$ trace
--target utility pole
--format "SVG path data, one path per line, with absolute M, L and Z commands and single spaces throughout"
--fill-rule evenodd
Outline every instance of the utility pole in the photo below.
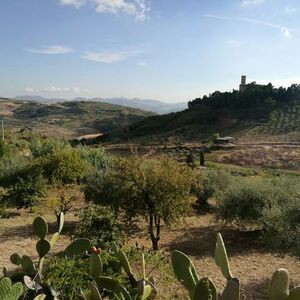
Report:
M 2 140 L 4 143 L 5 138 L 4 133 L 4 122 L 2 119 L 1 123 L 2 133 Z

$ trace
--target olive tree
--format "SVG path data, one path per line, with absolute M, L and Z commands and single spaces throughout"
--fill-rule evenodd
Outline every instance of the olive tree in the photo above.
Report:
M 149 236 L 152 242 L 153 250 L 158 250 L 162 223 L 169 225 L 178 220 L 188 210 L 191 186 L 192 170 L 185 165 L 177 162 L 166 157 L 161 157 L 157 159 L 146 159 L 134 157 L 136 158 L 122 159 L 117 162 L 113 172 L 109 172 L 109 176 L 98 177 L 99 181 L 96 185 L 89 185 L 85 190 L 86 195 L 96 203 L 107 205 L 113 203 L 118 203 L 125 212 L 128 217 L 134 217 L 139 216 L 143 217 L 147 220 Z

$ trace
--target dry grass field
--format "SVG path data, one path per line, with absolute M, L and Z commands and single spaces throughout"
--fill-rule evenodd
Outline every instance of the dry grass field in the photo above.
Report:
M 183 251 L 192 258 L 200 276 L 210 276 L 221 290 L 224 283 L 224 279 L 214 263 L 213 254 L 215 245 L 216 233 L 221 232 L 225 241 L 230 259 L 233 274 L 241 279 L 243 289 L 244 299 L 266 299 L 266 287 L 273 272 L 278 268 L 283 267 L 289 270 L 292 280 L 292 285 L 300 284 L 300 263 L 298 259 L 289 255 L 281 255 L 264 248 L 259 244 L 257 233 L 253 231 L 241 231 L 233 226 L 227 226 L 216 221 L 212 213 L 198 216 L 191 216 L 185 219 L 183 223 L 172 229 L 164 228 L 162 232 L 161 246 L 168 258 L 171 250 L 176 249 Z M 10 254 L 16 252 L 29 255 L 36 258 L 35 246 L 36 240 L 32 233 L 31 224 L 35 215 L 22 210 L 13 212 L 17 214 L 9 219 L 0 219 L 0 265 L 12 268 L 9 259 Z M 165 300 L 178 299 L 188 299 L 184 290 L 175 279 L 167 281 L 162 278 L 158 278 L 158 272 L 154 271 L 159 291 L 159 299 Z M 150 242 L 147 237 L 145 224 L 140 224 L 139 228 L 128 234 L 127 244 L 138 245 L 150 250 Z M 72 229 L 78 221 L 73 212 L 66 215 L 65 233 Z M 63 234 L 56 247 L 57 251 L 64 249 L 70 239 L 67 235 Z M 55 231 L 55 217 L 51 215 L 44 215 L 50 223 L 50 231 Z

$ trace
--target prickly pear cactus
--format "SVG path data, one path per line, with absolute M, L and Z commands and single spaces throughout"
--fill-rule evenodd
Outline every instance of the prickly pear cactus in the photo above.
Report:
M 103 264 L 100 255 L 94 253 L 93 252 L 89 258 L 89 273 L 90 275 L 94 280 L 101 276 L 103 268 Z
M 208 278 L 203 278 L 201 279 L 200 279 L 195 288 L 193 294 L 192 300 L 216 300 L 218 299 L 217 292 L 216 288 L 213 282 Z
M 45 239 L 48 233 L 48 225 L 44 219 L 44 218 L 41 217 L 39 216 L 35 218 L 33 222 L 33 229 L 35 234 L 41 239 Z
M 18 300 L 21 296 L 23 292 L 23 287 L 22 283 L 17 283 L 13 285 L 12 284 L 11 280 L 7 277 L 4 277 L 0 282 L 0 299 L 3 300 Z
M 274 272 L 274 273 L 269 284 L 268 289 L 268 296 L 270 300 L 277 300 L 286 299 L 286 298 L 289 294 L 289 275 L 287 270 L 285 269 L 279 269 Z
M 68 257 L 73 257 L 77 255 L 81 255 L 91 247 L 91 243 L 90 240 L 83 238 L 76 240 L 73 242 L 65 249 L 64 254 Z
M 222 295 L 222 300 L 239 300 L 240 298 L 240 290 L 241 288 L 240 283 L 238 278 L 233 278 L 229 280 L 228 280 L 225 288 Z
M 184 286 L 188 291 L 191 299 L 193 298 L 193 293 L 197 283 L 199 281 L 197 273 L 192 261 L 191 262 L 190 258 L 183 253 L 179 251 L 176 250 L 172 252 L 172 257 L 171 255 L 173 269 L 176 277 Z
M 215 253 L 215 261 L 216 265 L 220 268 L 222 273 L 224 277 L 228 280 L 232 279 L 233 277 L 230 270 L 228 258 L 226 249 L 224 244 L 223 239 L 220 233 L 217 234 L 217 239 Z

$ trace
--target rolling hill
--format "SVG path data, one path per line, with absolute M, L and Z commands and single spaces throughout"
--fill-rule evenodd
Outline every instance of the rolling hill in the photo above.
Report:
M 6 128 L 16 131 L 21 130 L 28 130 L 34 132 L 52 136 L 74 138 L 80 135 L 98 133 L 107 133 L 129 125 L 134 122 L 140 121 L 146 117 L 155 114 L 137 109 L 100 102 L 86 101 L 73 101 L 54 103 L 48 104 L 30 101 L 24 101 L 13 99 L 0 98 L 0 119 L 3 119 Z
M 189 108 L 183 111 L 159 116 L 151 116 L 139 122 L 129 125 L 128 134 L 128 138 L 131 139 L 150 137 L 163 138 L 178 137 L 184 140 L 203 140 L 211 138 L 212 134 L 217 132 L 224 136 L 232 135 L 241 138 L 245 138 L 255 140 L 262 140 L 266 139 L 271 140 L 291 141 L 300 142 L 300 85 L 293 85 L 286 89 L 282 88 L 276 89 L 271 85 L 265 86 L 257 86 L 249 86 L 245 92 L 240 92 L 236 91 L 223 93 L 219 92 L 215 92 L 208 97 L 198 98 L 189 102 Z
M 146 99 L 142 99 L 136 98 L 130 99 L 122 97 L 116 98 L 96 98 L 88 99 L 80 97 L 79 98 L 75 98 L 70 102 L 79 101 L 88 101 L 101 102 L 124 106 L 154 112 L 158 114 L 164 114 L 173 112 L 180 111 L 187 108 L 187 102 L 173 103 L 168 103 L 156 100 Z M 52 98 L 46 98 L 39 96 L 18 96 L 13 99 L 21 100 L 25 100 L 34 101 L 42 103 L 49 103 L 66 102 L 71 100 Z

